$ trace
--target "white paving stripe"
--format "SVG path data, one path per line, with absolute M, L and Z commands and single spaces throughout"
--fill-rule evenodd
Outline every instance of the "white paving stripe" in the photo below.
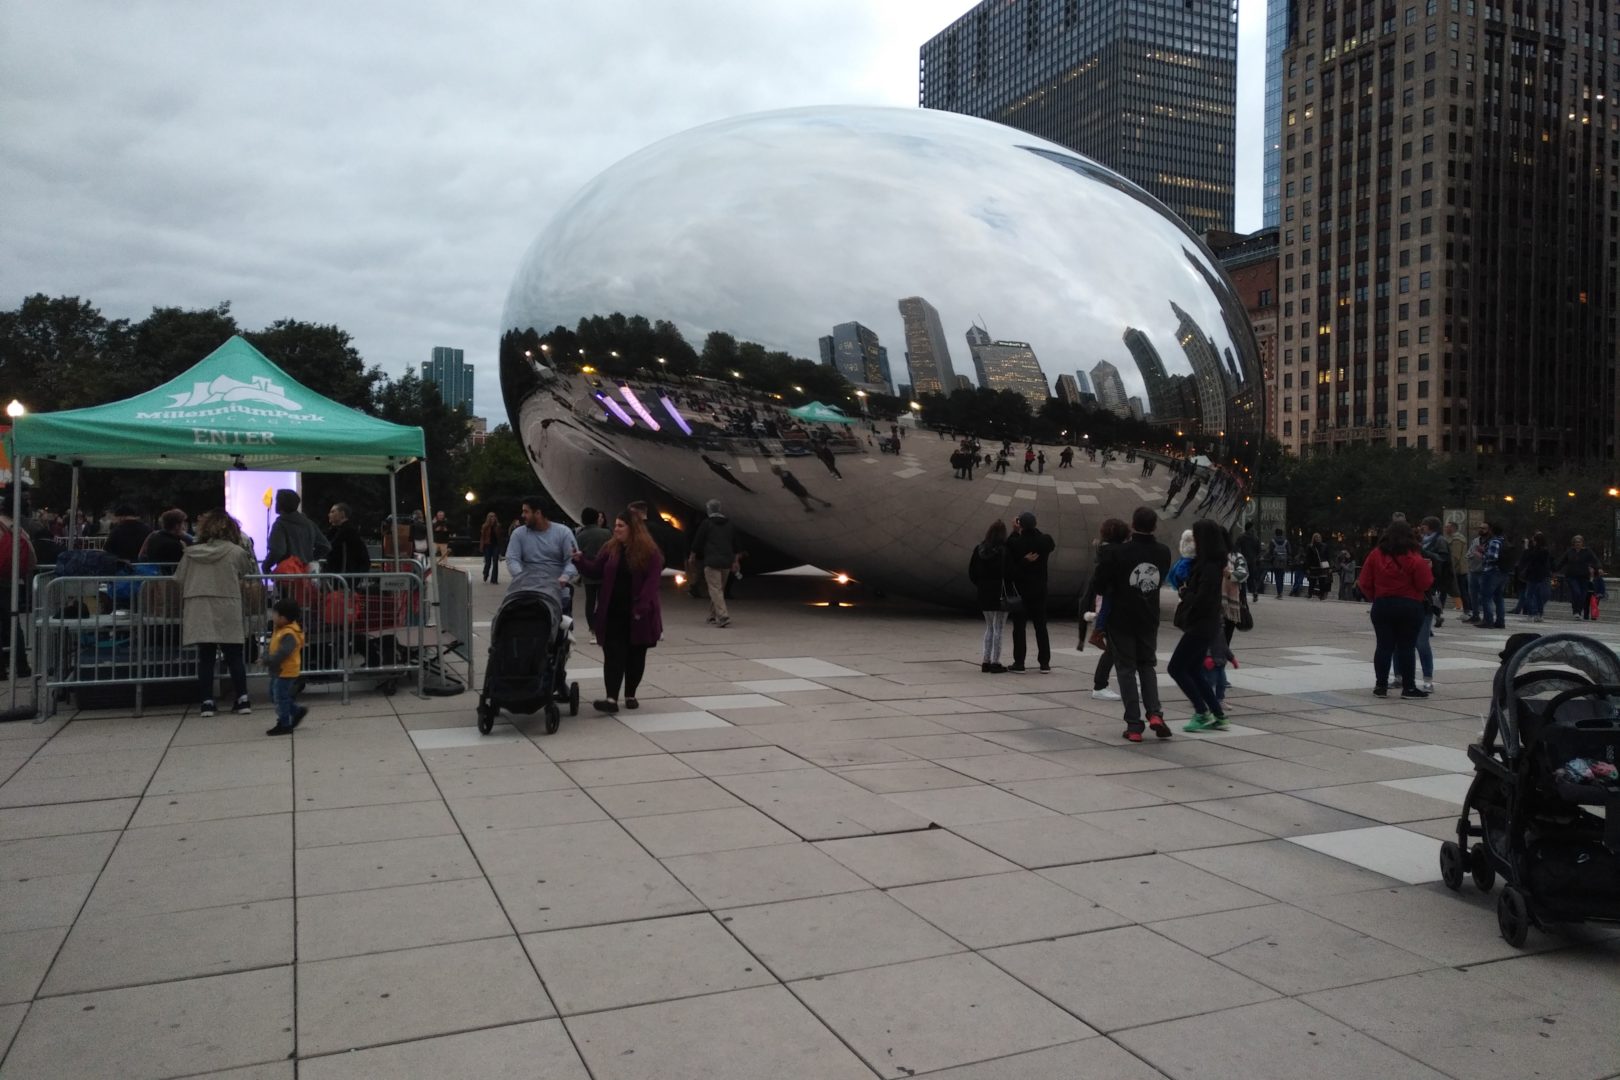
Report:
M 821 690 L 828 689 L 821 684 L 801 678 L 758 680 L 737 682 L 733 685 L 751 692 L 766 694 L 772 693 Z
M 864 677 L 865 673 L 830 663 L 814 657 L 790 657 L 786 658 L 757 659 L 756 662 L 792 675 L 805 678 L 851 677 Z
M 474 724 L 470 724 L 458 727 L 414 730 L 409 732 L 413 744 L 420 750 L 441 750 L 491 744 L 527 742 L 527 738 L 509 723 L 496 724 L 489 735 L 481 735 Z
M 621 712 L 617 716 L 618 720 L 633 731 L 644 734 L 648 733 L 715 728 L 733 726 L 727 721 L 710 713 L 701 711 L 672 713 Z
M 1396 826 L 1379 826 L 1287 838 L 1290 842 L 1409 884 L 1419 884 L 1439 880 L 1438 857 L 1440 841 Z
M 740 470 L 746 473 L 757 473 L 760 471 L 758 466 L 752 458 L 746 457 L 739 457 L 738 462 Z
M 1443 775 L 1382 781 L 1377 782 L 1382 786 L 1455 804 L 1461 806 L 1473 781 L 1473 776 L 1454 773 L 1448 773 Z
M 1371 754 L 1455 773 L 1473 774 L 1475 767 L 1465 751 L 1440 745 L 1426 744 L 1375 749 L 1364 751 Z
M 775 707 L 781 706 L 783 703 L 758 693 L 733 695 L 720 695 L 683 698 L 685 702 L 699 709 L 705 710 L 724 709 L 741 709 Z

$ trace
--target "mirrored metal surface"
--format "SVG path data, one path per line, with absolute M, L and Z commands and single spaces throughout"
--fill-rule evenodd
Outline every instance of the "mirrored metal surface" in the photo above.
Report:
M 1242 509 L 1258 442 L 1260 376 L 1245 310 L 1209 250 L 1168 211 L 1129 181 L 1063 148 L 990 122 L 935 111 L 841 107 L 770 112 L 707 125 L 660 142 L 607 169 L 566 204 L 529 250 L 506 302 L 500 363 L 507 408 L 546 489 L 571 515 L 644 497 L 690 530 L 710 497 L 750 536 L 751 570 L 807 562 L 897 593 L 969 605 L 968 555 L 992 521 L 1031 511 L 1058 545 L 1050 570 L 1054 599 L 1082 588 L 1100 523 L 1144 504 L 1165 509 L 1167 543 L 1200 515 L 1232 522 Z M 1199 463 L 1169 499 L 1177 456 Z M 1045 400 L 1053 392 L 1084 395 L 1080 406 Z M 974 435 L 972 470 L 961 438 Z

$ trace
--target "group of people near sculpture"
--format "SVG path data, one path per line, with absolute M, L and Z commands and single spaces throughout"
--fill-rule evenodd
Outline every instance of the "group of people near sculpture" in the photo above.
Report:
M 1164 668 L 1193 710 L 1183 730 L 1194 733 L 1226 729 L 1227 667 L 1237 665 L 1230 646 L 1235 633 L 1254 627 L 1250 604 L 1260 599 L 1266 555 L 1251 527 L 1233 536 L 1215 519 L 1201 519 L 1181 535 L 1176 556 L 1156 536 L 1159 512 L 1142 505 L 1128 523 L 1111 517 L 1100 526 L 1092 578 L 1080 598 L 1080 650 L 1089 643 L 1104 651 L 1095 671 L 1093 698 L 1123 701 L 1126 740 L 1140 742 L 1148 730 L 1161 740 L 1172 736 L 1155 679 L 1162 589 L 1167 584 L 1178 593 L 1173 619 L 1180 635 Z M 1397 513 L 1359 567 L 1354 588 L 1368 602 L 1375 636 L 1373 694 L 1383 697 L 1396 688 L 1402 698 L 1426 698 L 1433 690 L 1434 660 L 1430 637 L 1452 602 L 1465 611 L 1473 626 L 1504 629 L 1503 589 L 1510 577 L 1502 526 L 1485 523 L 1472 547 L 1436 517 L 1425 517 L 1416 529 Z M 1026 672 L 1028 628 L 1034 629 L 1038 670 L 1051 671 L 1051 651 L 1047 620 L 1047 564 L 1055 547 L 1052 538 L 1038 529 L 1035 514 L 1025 512 L 1009 527 L 997 519 L 972 553 L 967 570 L 985 620 L 981 668 L 984 673 Z M 1543 536 L 1536 534 L 1522 550 L 1523 616 L 1539 623 L 1554 566 Z M 1569 583 L 1578 618 L 1595 618 L 1587 603 L 1603 581 L 1596 557 L 1577 536 L 1556 571 Z M 1306 552 L 1321 565 L 1310 567 L 1313 596 L 1331 574 L 1327 548 L 1316 535 Z M 1013 627 L 1013 664 L 1000 662 L 1004 627 L 1010 619 Z M 1273 566 L 1280 598 L 1288 560 Z M 1288 545 L 1278 529 L 1272 547 Z M 1110 675 L 1117 675 L 1119 691 L 1109 689 Z

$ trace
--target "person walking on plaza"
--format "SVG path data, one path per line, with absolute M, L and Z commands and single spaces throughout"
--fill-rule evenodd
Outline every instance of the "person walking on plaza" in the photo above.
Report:
M 1547 602 L 1550 597 L 1552 570 L 1552 557 L 1543 533 L 1535 532 L 1530 539 L 1529 547 L 1520 558 L 1518 572 L 1523 585 L 1523 614 L 1527 621 L 1542 623 Z
M 1434 628 L 1442 625 L 1445 599 L 1454 579 L 1450 561 L 1450 549 L 1441 532 L 1441 523 L 1438 517 L 1430 516 L 1424 518 L 1419 527 L 1419 552 L 1429 561 L 1433 584 L 1423 600 L 1423 618 L 1415 644 L 1418 665 L 1421 675 L 1421 689 L 1432 694 L 1435 667 L 1431 639 Z
M 231 680 L 234 702 L 232 712 L 245 715 L 252 712 L 247 690 L 244 651 L 245 629 L 243 596 L 244 582 L 260 570 L 243 542 L 239 523 L 222 509 L 207 512 L 198 523 L 197 542 L 186 549 L 174 574 L 182 594 L 182 645 L 196 646 L 198 659 L 197 674 L 202 718 L 215 716 L 215 654 L 222 656 Z
M 496 513 L 490 510 L 481 526 L 480 531 L 480 551 L 484 559 L 482 577 L 484 582 L 499 585 L 499 568 L 505 545 L 505 532 Z
M 1260 545 L 1252 524 L 1246 526 L 1238 538 L 1235 546 L 1238 553 L 1242 555 L 1249 570 L 1246 585 L 1252 602 L 1257 602 L 1260 597 L 1264 575 L 1262 568 Z
M 1372 601 L 1370 615 L 1376 638 L 1374 657 L 1375 695 L 1387 696 L 1392 659 L 1402 682 L 1402 698 L 1423 698 L 1429 695 L 1416 684 L 1416 642 L 1423 623 L 1424 603 L 1435 581 L 1429 560 L 1422 555 L 1408 523 L 1394 520 L 1385 530 L 1379 542 L 1363 563 L 1358 585 L 1364 595 Z
M 1096 567 L 1130 537 L 1130 527 L 1119 518 L 1108 518 L 1101 524 L 1093 561 L 1094 569 L 1086 589 L 1082 594 L 1080 606 L 1081 618 L 1077 649 L 1083 649 L 1088 640 L 1100 646 L 1101 654 L 1094 672 L 1092 698 L 1097 700 L 1120 701 L 1120 693 L 1110 688 L 1110 677 L 1114 670 L 1114 656 L 1106 645 L 1107 617 L 1108 609 L 1100 592 Z
M 316 561 L 325 558 L 330 550 L 330 543 L 313 521 L 301 512 L 301 496 L 292 489 L 280 489 L 275 493 L 274 504 L 278 516 L 269 533 L 263 567 L 266 572 L 272 572 L 279 563 L 286 559 L 295 557 L 311 568 Z
M 1205 660 L 1213 654 L 1224 662 L 1224 590 L 1231 571 L 1224 529 L 1211 519 L 1201 519 L 1192 526 L 1194 555 L 1184 584 L 1180 587 L 1176 624 L 1183 631 L 1165 669 L 1188 700 L 1194 713 L 1182 730 L 1191 733 L 1226 729 L 1228 724 L 1219 701 L 1205 677 Z
M 334 503 L 328 513 L 329 531 L 327 535 L 330 551 L 323 569 L 332 573 L 354 575 L 370 573 L 370 554 L 364 539 L 352 519 L 350 507 L 345 503 Z
M 1485 523 L 1480 528 L 1481 550 L 1480 570 L 1478 577 L 1479 587 L 1473 590 L 1475 609 L 1475 625 L 1485 629 L 1505 629 L 1505 592 L 1506 584 L 1503 561 L 1506 544 L 1503 527 L 1498 523 Z
M 1048 561 L 1055 547 L 1052 537 L 1039 531 L 1034 513 L 1026 511 L 1016 517 L 1014 532 L 1007 540 L 1008 579 L 1016 588 L 1023 601 L 1023 612 L 1012 612 L 1014 662 L 1008 670 L 1023 673 L 1027 654 L 1026 625 L 1033 626 L 1036 641 L 1038 666 L 1042 673 L 1050 673 L 1051 653 L 1046 614 Z
M 563 589 L 570 588 L 579 576 L 571 561 L 578 548 L 573 532 L 566 527 L 550 521 L 545 499 L 531 496 L 522 503 L 524 527 L 514 531 L 507 542 L 506 563 L 510 579 L 507 594 L 526 591 L 549 594 L 565 609 Z
M 706 621 L 722 628 L 729 626 L 730 618 L 725 596 L 726 579 L 739 567 L 735 525 L 723 514 L 721 500 L 709 499 L 706 505 L 707 516 L 694 535 L 691 546 L 691 554 L 701 566 L 711 610 Z
M 581 513 L 581 525 L 576 531 L 576 540 L 579 551 L 589 558 L 596 556 L 605 542 L 611 537 L 610 531 L 602 525 L 603 516 L 600 510 L 587 506 Z M 585 603 L 584 616 L 587 626 L 594 626 L 594 616 L 601 585 L 601 578 L 584 574 L 581 578 L 585 591 Z M 599 644 L 592 630 L 591 645 Z
M 1291 560 L 1291 546 L 1282 528 L 1276 528 L 1267 553 L 1269 564 L 1275 584 L 1277 598 L 1282 598 L 1284 583 Z
M 831 508 L 833 504 L 826 500 L 812 495 L 803 484 L 793 473 L 780 465 L 772 465 L 771 470 L 778 478 L 783 488 L 793 494 L 800 502 L 805 512 L 814 512 L 815 508 L 811 505 L 812 501 L 820 503 L 823 508 Z
M 1467 543 L 1455 522 L 1446 522 L 1442 530 L 1453 572 L 1454 586 L 1452 592 L 1457 610 L 1463 611 L 1465 621 L 1469 618 L 1471 610 L 1468 597 L 1468 576 Z
M 1155 675 L 1157 637 L 1160 620 L 1160 590 L 1171 565 L 1170 551 L 1153 536 L 1159 517 L 1151 507 L 1141 506 L 1132 515 L 1130 539 L 1101 555 L 1096 572 L 1097 587 L 1109 609 L 1105 637 L 1114 662 L 1124 706 L 1125 740 L 1141 743 L 1144 731 L 1150 726 L 1159 739 L 1172 737 L 1163 717 Z
M 638 709 L 636 694 L 644 674 L 647 651 L 659 642 L 662 630 L 660 592 L 664 556 L 643 523 L 628 511 L 616 517 L 610 537 L 593 558 L 576 551 L 572 557 L 580 572 L 601 578 L 602 584 L 592 626 L 603 649 L 605 697 L 592 702 L 596 710 L 606 713 L 617 713 L 622 682 L 625 708 Z
M 1485 546 L 1489 536 L 1488 528 L 1481 526 L 1466 548 L 1465 563 L 1468 579 L 1468 587 L 1465 608 L 1465 621 L 1477 624 L 1480 615 L 1481 605 L 1480 597 L 1485 583 L 1482 568 Z
M 281 598 L 272 605 L 272 632 L 264 661 L 269 673 L 269 692 L 277 723 L 265 733 L 269 736 L 289 735 L 307 714 L 308 708 L 295 703 L 296 683 L 301 673 L 301 656 L 306 640 L 301 624 L 302 613 L 298 604 L 290 598 Z
M 177 565 L 192 540 L 186 533 L 187 516 L 184 510 L 175 508 L 163 512 L 158 519 L 159 528 L 148 534 L 138 554 L 138 561 L 166 566 Z
M 1600 575 L 1600 565 L 1596 554 L 1585 546 L 1583 536 L 1575 535 L 1558 566 L 1558 573 L 1566 583 L 1574 617 L 1585 621 L 1590 618 L 1592 596 L 1595 583 Z
M 1331 586 L 1332 570 L 1330 551 L 1320 532 L 1312 534 L 1311 540 L 1304 550 L 1304 561 L 1308 583 L 1307 598 L 1313 597 L 1325 601 Z
M 988 529 L 983 541 L 972 550 L 968 567 L 968 578 L 975 587 L 978 604 L 985 621 L 982 649 L 981 671 L 985 673 L 1004 673 L 1007 669 L 1000 661 L 1005 622 L 1008 579 L 1007 532 L 1005 523 L 998 519 Z

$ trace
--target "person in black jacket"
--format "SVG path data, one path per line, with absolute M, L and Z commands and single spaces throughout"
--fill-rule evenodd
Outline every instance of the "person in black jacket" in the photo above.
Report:
M 1228 725 L 1220 705 L 1203 676 L 1205 658 L 1223 634 L 1222 591 L 1228 564 L 1227 536 L 1219 524 L 1210 519 L 1200 519 L 1193 527 L 1196 554 L 1185 585 L 1181 588 L 1177 622 L 1183 632 L 1167 664 L 1167 672 L 1186 696 L 1194 709 L 1194 715 L 1183 728 L 1187 733 L 1226 729 Z
M 1081 618 L 1077 650 L 1082 650 L 1092 633 L 1106 634 L 1106 620 L 1102 618 L 1096 566 L 1100 565 L 1107 553 L 1130 538 L 1130 527 L 1119 518 L 1108 518 L 1101 524 L 1094 561 L 1094 569 L 1080 604 Z M 1094 672 L 1092 699 L 1122 701 L 1120 693 L 1109 688 L 1110 677 L 1114 668 L 1114 655 L 1105 646 Z
M 329 509 L 328 518 L 329 525 L 328 540 L 331 548 L 323 568 L 328 572 L 343 574 L 364 574 L 370 571 L 370 559 L 369 550 L 357 527 L 351 519 L 350 507 L 344 503 L 336 503 Z
M 184 528 L 187 523 L 186 512 L 177 508 L 163 511 L 158 520 L 159 528 L 148 535 L 143 543 L 137 559 L 145 563 L 159 564 L 168 568 L 166 572 L 172 573 L 174 566 L 178 564 L 190 542 Z
M 1155 674 L 1157 637 L 1160 619 L 1160 590 L 1171 565 L 1170 550 L 1153 537 L 1159 517 L 1151 507 L 1141 506 L 1133 513 L 1130 538 L 1123 544 L 1100 551 L 1096 574 L 1097 590 L 1107 601 L 1110 608 L 1105 632 L 1124 703 L 1125 739 L 1139 743 L 1147 726 L 1151 726 L 1157 738 L 1169 738 L 1171 733 L 1162 715 Z
M 1036 516 L 1027 510 L 1017 517 L 1014 531 L 1007 541 L 1007 576 L 1023 600 L 1023 612 L 1012 614 L 1014 662 L 1008 670 L 1023 673 L 1027 654 L 1026 625 L 1032 625 L 1035 633 L 1039 669 L 1044 673 L 1050 673 L 1051 650 L 1046 617 L 1047 563 L 1055 547 L 1054 539 L 1036 529 Z
M 982 543 L 971 552 L 968 570 L 969 581 L 975 584 L 978 602 L 986 623 L 983 641 L 981 671 L 985 673 L 1003 673 L 1008 669 L 999 662 L 1006 616 L 1005 597 L 1007 578 L 1007 530 L 1003 521 L 997 520 L 989 528 Z

